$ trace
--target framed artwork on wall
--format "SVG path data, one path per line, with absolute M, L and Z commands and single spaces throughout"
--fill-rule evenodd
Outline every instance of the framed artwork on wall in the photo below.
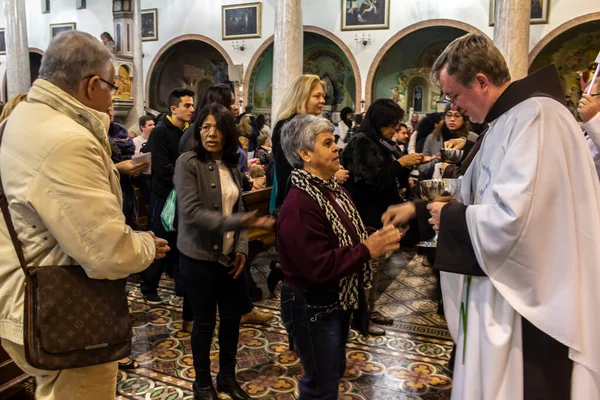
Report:
M 222 6 L 222 36 L 223 40 L 254 38 L 261 38 L 262 21 L 261 2 L 255 3 L 232 5 Z
M 63 32 L 69 31 L 76 30 L 76 24 L 77 23 L 73 22 L 72 23 L 50 24 L 50 37 L 53 38 L 59 34 Z
M 5 55 L 6 53 L 5 31 L 5 30 L 3 27 L 1 30 L 0 28 L 0 55 Z
M 143 41 L 158 41 L 158 21 L 157 8 L 141 10 L 142 37 Z
M 531 0 L 531 9 L 530 24 L 544 24 L 548 23 L 548 14 L 549 4 L 550 0 Z M 489 14 L 490 16 L 489 25 L 493 26 L 495 22 L 495 18 L 496 0 L 490 0 L 490 7 Z
M 341 0 L 342 12 L 341 31 L 355 30 L 389 29 L 390 0 Z

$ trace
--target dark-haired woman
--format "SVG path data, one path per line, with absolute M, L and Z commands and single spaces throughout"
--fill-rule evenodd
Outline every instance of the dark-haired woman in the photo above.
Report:
M 340 115 L 340 121 L 337 126 L 336 133 L 339 137 L 337 144 L 341 149 L 345 148 L 347 141 L 347 136 L 350 130 L 353 126 L 353 111 L 350 107 L 346 107 L 341 110 Z
M 437 157 L 444 145 L 453 139 L 463 139 L 463 141 L 453 141 L 461 144 L 452 146 L 454 148 L 464 150 L 464 155 L 466 155 L 477 140 L 478 135 L 471 131 L 470 124 L 463 114 L 457 110 L 452 110 L 448 104 L 443 115 L 443 119 L 441 123 L 436 125 L 432 133 L 427 136 L 423 148 L 423 154 L 426 156 L 432 156 Z M 435 165 L 440 162 L 438 158 L 426 164 L 419 166 L 420 180 L 429 179 L 434 175 Z
M 392 99 L 378 99 L 368 109 L 357 134 L 350 141 L 341 155 L 341 163 L 350 173 L 350 178 L 344 185 L 349 192 L 365 225 L 377 229 L 382 228 L 381 217 L 388 207 L 401 202 L 400 189 L 409 187 L 408 180 L 412 168 L 423 161 L 423 155 L 415 153 L 401 157 L 400 152 L 391 139 L 399 128 L 404 112 Z M 380 324 L 389 325 L 394 322 L 380 313 L 373 310 L 379 272 L 377 268 L 373 270 L 373 287 L 371 291 L 370 304 L 372 312 L 371 320 Z M 371 325 L 368 332 L 372 335 L 383 335 L 386 331 L 375 325 Z
M 194 148 L 193 133 L 197 128 L 200 111 L 205 107 L 213 103 L 221 104 L 231 112 L 234 117 L 238 116 L 234 114 L 240 110 L 235 106 L 235 99 L 232 90 L 228 85 L 221 83 L 211 86 L 205 91 L 196 108 L 196 111 L 192 117 L 192 122 L 181 138 L 179 148 L 181 153 L 191 150 Z
M 185 153 L 177 160 L 174 179 L 176 189 L 179 218 L 177 246 L 181 254 L 180 267 L 185 284 L 185 290 L 192 307 L 194 318 L 191 342 L 196 378 L 193 388 L 195 400 L 219 398 L 212 384 L 210 369 L 210 349 L 216 322 L 216 307 L 219 307 L 220 326 L 219 331 L 220 371 L 217 377 L 217 390 L 224 392 L 234 399 L 249 399 L 235 379 L 235 369 L 240 320 L 240 297 L 244 293 L 243 282 L 238 279 L 246 263 L 248 243 L 247 227 L 271 227 L 273 222 L 268 218 L 257 218 L 254 213 L 244 213 L 241 189 L 242 179 L 238 164 L 238 136 L 233 117 L 229 110 L 218 104 L 211 104 L 199 112 L 197 128 L 193 133 L 194 149 Z

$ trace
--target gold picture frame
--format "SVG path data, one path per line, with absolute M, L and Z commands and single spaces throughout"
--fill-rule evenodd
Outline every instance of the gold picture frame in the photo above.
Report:
M 262 34 L 262 2 L 231 5 L 226 5 L 222 6 L 222 40 L 230 40 L 254 38 L 260 38 Z
M 157 8 L 141 10 L 142 39 L 142 41 L 159 41 L 158 30 L 158 12 Z
M 548 20 L 549 4 L 550 0 L 531 0 L 531 11 L 530 24 L 547 24 Z M 489 26 L 494 26 L 495 20 L 495 8 L 496 0 L 490 0 L 489 19 Z
M 390 23 L 390 0 L 341 0 L 341 31 L 389 29 Z
M 69 23 L 50 24 L 50 37 L 51 39 L 63 32 L 76 30 L 76 25 L 75 21 L 74 22 Z

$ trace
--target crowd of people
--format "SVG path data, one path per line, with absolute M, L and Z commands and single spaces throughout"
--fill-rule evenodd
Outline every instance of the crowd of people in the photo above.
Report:
M 362 115 L 343 108 L 337 127 L 322 117 L 326 84 L 316 75 L 301 75 L 292 82 L 272 123 L 248 106 L 240 116 L 230 85 L 220 83 L 208 88 L 197 103 L 195 91 L 175 88 L 168 97 L 169 112 L 155 119 L 142 115 L 135 137 L 113 119 L 112 96 L 116 93 L 112 50 L 85 32 L 72 31 L 54 37 L 43 58 L 39 76 L 28 94 L 7 102 L 0 117 L 6 130 L 0 149 L 0 174 L 15 226 L 29 265 L 81 265 L 91 279 L 116 279 L 141 272 L 141 291 L 147 304 L 162 304 L 158 288 L 164 272 L 174 277 L 177 295 L 183 298 L 182 329 L 190 333 L 195 374 L 193 399 L 217 399 L 220 391 L 235 399 L 250 399 L 235 377 L 240 324 L 263 324 L 273 317 L 254 308 L 248 285 L 248 229 L 274 229 L 282 279 L 281 318 L 305 371 L 300 380 L 300 399 L 336 399 L 346 363 L 346 343 L 351 326 L 364 335 L 381 336 L 394 321 L 375 307 L 380 277 L 394 251 L 439 233 L 437 250 L 426 252 L 423 262 L 437 270 L 440 302 L 456 345 L 452 399 L 572 399 L 600 397 L 600 346 L 596 339 L 600 248 L 596 245 L 600 232 L 600 115 L 600 81 L 581 100 L 578 110 L 586 135 L 563 103 L 555 69 L 548 68 L 513 82 L 503 57 L 487 37 L 473 33 L 453 41 L 434 63 L 432 77 L 447 95 L 445 112 L 409 116 L 392 99 L 377 99 Z M 0 250 L 0 334 L 3 346 L 19 367 L 37 379 L 37 399 L 114 399 L 118 368 L 138 368 L 134 358 L 56 371 L 38 370 L 26 359 L 23 332 L 24 279 L 7 230 L 3 226 Z M 428 203 L 419 199 L 419 180 L 461 179 L 461 193 L 456 201 Z M 271 189 L 271 215 L 246 210 L 244 192 Z M 219 370 L 214 388 L 209 353 L 218 322 Z M 440 156 L 444 149 L 461 150 L 461 158 L 451 163 Z M 139 222 L 141 208 L 149 210 L 147 227 Z M 471 122 L 486 129 L 475 132 Z

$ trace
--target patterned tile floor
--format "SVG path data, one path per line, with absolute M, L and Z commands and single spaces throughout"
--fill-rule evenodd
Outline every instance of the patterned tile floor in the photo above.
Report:
M 436 400 L 449 399 L 452 382 L 447 368 L 452 345 L 444 319 L 437 314 L 437 302 L 432 299 L 435 288 L 435 279 L 429 267 L 424 267 L 414 259 L 414 252 L 402 252 L 394 255 L 387 268 L 383 270 L 380 282 L 378 304 L 382 312 L 395 320 L 394 326 L 386 327 L 387 336 L 376 338 L 363 338 L 352 330 L 347 348 L 347 370 L 340 386 L 340 399 L 349 400 L 368 399 L 389 400 Z M 134 321 L 134 340 L 133 355 L 141 365 L 134 371 L 119 371 L 117 392 L 117 399 L 194 399 L 191 389 L 195 375 L 192 362 L 189 334 L 181 331 L 181 299 L 174 296 L 172 280 L 162 280 L 159 291 L 165 302 L 156 306 L 146 304 L 142 299 L 138 283 L 128 283 L 130 304 Z M 296 354 L 288 349 L 286 333 L 280 318 L 278 296 L 255 303 L 260 310 L 274 315 L 268 326 L 242 326 L 239 344 L 237 378 L 252 398 L 290 400 L 298 397 L 298 379 L 304 371 Z M 265 293 L 269 262 L 276 257 L 275 249 L 268 249 L 255 259 L 252 266 L 254 278 Z M 213 373 L 218 373 L 218 344 L 213 342 Z

